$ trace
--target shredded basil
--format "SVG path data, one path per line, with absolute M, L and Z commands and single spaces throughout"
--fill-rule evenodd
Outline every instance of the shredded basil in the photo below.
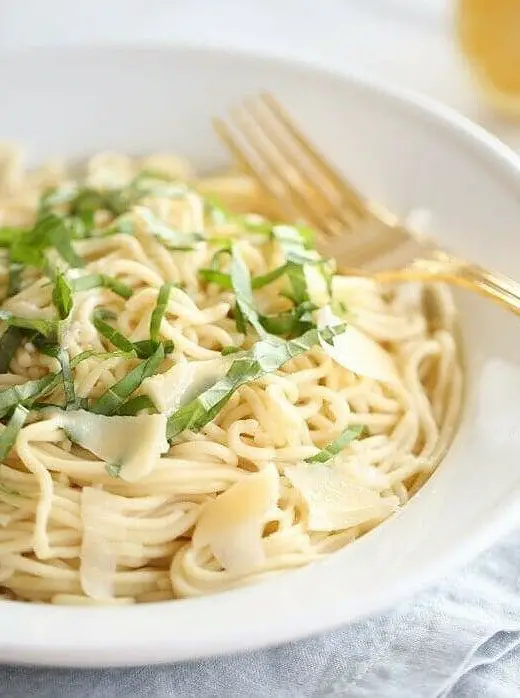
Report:
M 73 304 L 73 290 L 65 275 L 61 272 L 58 272 L 55 277 L 52 298 L 53 303 L 56 308 L 60 320 L 64 320 L 68 318 L 72 310 Z
M 133 294 L 133 289 L 116 278 L 103 274 L 89 274 L 87 275 L 78 277 L 69 281 L 74 292 L 79 292 L 84 291 L 99 287 L 108 288 L 118 295 L 126 299 L 130 298 Z
M 141 340 L 133 343 L 134 350 L 138 358 L 143 358 L 141 359 L 149 358 L 157 349 L 160 343 L 162 344 L 165 355 L 166 355 L 172 352 L 174 348 L 174 343 L 170 340 L 168 340 L 161 342 L 154 340 Z
M 92 321 L 97 330 L 103 336 L 124 355 L 128 357 L 136 356 L 143 359 L 148 358 L 154 354 L 157 350 L 159 345 L 162 345 L 164 353 L 168 354 L 173 351 L 174 345 L 170 339 L 163 342 L 153 339 L 133 342 L 104 320 L 114 318 L 114 314 L 106 309 L 99 308 L 94 313 Z M 114 356 L 114 351 L 110 353 Z
M 305 459 L 305 462 L 310 463 L 325 463 L 340 453 L 347 445 L 360 436 L 364 428 L 363 426 L 355 425 L 356 426 L 351 426 L 344 430 L 341 435 L 316 454 Z
M 282 276 L 287 272 L 287 265 L 285 264 L 265 274 L 252 278 L 252 285 L 253 289 L 260 289 L 276 280 Z
M 171 198 L 178 198 L 185 197 L 189 190 L 186 185 L 178 182 L 172 181 L 172 177 L 168 173 L 155 170 L 150 170 L 146 169 L 139 172 L 130 183 L 128 187 L 132 193 L 133 197 L 137 199 L 151 195 L 156 197 Z
M 29 237 L 30 233 L 27 233 L 14 241 L 11 246 L 10 251 L 11 262 L 18 263 L 27 266 L 31 266 L 43 269 L 46 265 L 46 259 L 41 248 L 41 246 L 36 244 L 32 245 L 27 240 Z
M 4 373 L 8 372 L 11 361 L 16 351 L 27 338 L 27 332 L 20 328 L 12 326 L 6 329 L 0 339 L 0 373 Z
M 287 262 L 291 262 L 298 265 L 319 263 L 321 260 L 313 250 L 309 250 L 309 240 L 302 231 L 307 229 L 289 225 L 275 225 L 272 229 L 272 237 L 280 246 Z
M 14 239 L 27 232 L 27 229 L 9 226 L 0 227 L 0 248 L 7 248 L 11 246 L 14 240 Z
M 30 407 L 32 402 L 48 394 L 58 386 L 62 379 L 61 371 L 58 373 L 51 373 L 39 379 L 28 381 L 22 384 L 10 386 L 4 390 L 0 391 L 0 417 L 2 417 L 14 407 L 20 404 Z
M 229 346 L 226 346 L 221 349 L 221 354 L 222 356 L 226 356 L 232 354 L 237 353 L 241 351 L 240 347 L 232 346 L 233 345 Z
M 59 372 L 49 374 L 39 379 L 12 386 L 0 391 L 0 418 L 6 415 L 11 409 L 19 404 L 32 408 L 36 405 L 39 400 L 52 392 L 60 383 L 66 380 L 71 381 L 72 377 L 67 366 L 70 364 L 70 371 L 83 361 L 91 357 L 106 359 L 116 356 L 128 357 L 128 355 L 121 352 L 100 352 L 90 349 L 82 352 L 68 362 L 68 356 L 60 361 L 62 368 Z M 22 339 L 32 340 L 39 350 L 60 360 L 61 347 L 50 343 L 40 336 L 34 337 L 24 335 Z M 81 401 L 71 399 L 71 404 L 80 405 Z M 62 375 L 65 362 L 65 377 Z M 44 404 L 39 407 L 49 407 Z M 134 352 L 129 356 L 136 356 Z M 72 398 L 71 391 L 68 398 Z M 67 389 L 70 391 L 70 383 Z
M 72 373 L 71 361 L 68 353 L 65 348 L 60 347 L 58 351 L 57 357 L 60 363 L 61 369 L 61 374 L 63 382 L 66 404 L 67 407 L 71 407 L 76 406 L 77 402 L 75 392 L 74 379 Z
M 114 346 L 121 351 L 130 353 L 134 352 L 134 345 L 130 340 L 108 323 L 105 322 L 105 318 L 114 318 L 113 314 L 104 309 L 97 309 L 93 315 L 92 321 L 95 327 L 101 335 L 102 335 Z
M 261 338 L 265 338 L 267 334 L 260 322 L 252 291 L 250 272 L 237 246 L 233 244 L 231 254 L 231 263 L 230 274 L 232 287 L 235 294 L 237 313 L 237 328 L 242 332 L 246 332 L 246 322 L 250 323 Z
M 126 401 L 141 384 L 144 379 L 153 375 L 164 358 L 164 347 L 160 343 L 152 356 L 140 364 L 119 381 L 114 384 L 91 405 L 90 410 L 98 414 L 110 415 L 117 414 L 118 411 Z
M 69 203 L 77 196 L 78 190 L 77 185 L 68 185 L 66 184 L 48 189 L 44 192 L 40 198 L 39 205 L 39 211 L 41 215 L 51 212 L 54 207 Z
M 5 428 L 0 435 L 0 461 L 6 458 L 11 450 L 21 429 L 26 421 L 29 411 L 21 405 L 17 405 Z
M 159 337 L 162 320 L 166 312 L 173 284 L 167 283 L 168 284 L 163 284 L 159 290 L 155 307 L 152 313 L 150 323 L 150 336 L 152 341 L 158 341 Z
M 199 277 L 204 281 L 208 283 L 214 283 L 225 289 L 232 289 L 231 274 L 220 271 L 219 267 L 220 261 L 224 256 L 231 255 L 231 250 L 232 244 L 230 243 L 219 249 L 215 252 L 212 258 L 210 268 L 201 268 L 198 272 Z
M 54 358 L 58 358 L 58 356 L 60 349 L 60 345 L 56 341 L 57 337 L 45 337 L 43 334 L 35 333 L 32 339 L 32 342 L 37 349 L 41 353 Z
M 232 289 L 231 275 L 214 268 L 202 268 L 198 273 L 200 278 L 208 283 L 217 283 L 221 288 Z M 252 278 L 251 285 L 254 290 L 260 289 L 271 283 L 282 276 L 287 272 L 287 265 L 285 264 L 265 274 Z
M 36 225 L 30 230 L 16 237 L 11 244 L 10 251 L 12 261 L 44 269 L 46 264 L 45 250 L 51 247 L 55 248 L 68 265 L 72 267 L 84 267 L 84 262 L 75 252 L 71 243 L 71 233 L 63 217 L 53 213 L 48 213 L 37 221 Z
M 304 271 L 304 265 L 288 262 L 286 265 L 287 276 L 291 287 L 291 292 L 289 296 L 296 306 L 297 305 L 309 301 L 310 297 Z
M 167 423 L 167 437 L 170 441 L 187 429 L 197 431 L 213 419 L 241 385 L 256 380 L 265 374 L 274 372 L 291 359 L 307 351 L 322 340 L 331 343 L 336 335 L 345 331 L 345 324 L 321 329 L 311 329 L 299 338 L 288 341 L 272 336 L 260 340 L 249 350 L 238 356 L 233 362 L 226 376 L 170 416 Z
M 119 408 L 118 414 L 124 416 L 135 416 L 144 409 L 151 409 L 156 411 L 154 404 L 148 396 L 144 395 L 140 395 L 129 399 Z
M 309 301 L 305 301 L 290 310 L 276 315 L 261 315 L 260 319 L 265 330 L 271 334 L 279 336 L 291 337 L 297 337 L 316 326 L 312 316 L 313 311 L 318 307 Z
M 214 225 L 222 225 L 228 222 L 233 216 L 222 204 L 216 197 L 207 194 L 204 198 L 204 205 L 205 213 L 210 216 Z
M 87 349 L 75 356 L 71 363 L 72 367 L 74 367 L 83 361 L 91 358 L 95 358 L 103 361 L 112 358 L 135 358 L 135 351 L 129 352 L 118 351 L 108 352 L 99 352 L 94 349 Z
M 4 309 L 0 309 L 0 321 L 4 321 L 8 326 L 22 328 L 30 330 L 34 330 L 46 336 L 55 336 L 58 328 L 58 322 L 55 320 L 47 320 L 39 318 L 26 318 L 15 316 L 9 311 Z
M 220 287 L 228 289 L 232 289 L 231 279 L 230 275 L 220 271 L 216 269 L 207 268 L 203 268 L 198 271 L 199 277 L 204 281 L 208 283 L 217 283 Z
M 312 231 L 304 227 L 284 225 L 274 225 L 272 231 L 272 237 L 280 246 L 286 260 L 285 269 L 291 288 L 291 297 L 295 305 L 311 300 L 304 269 L 308 265 L 319 266 L 329 288 L 331 280 L 327 267 L 327 261 L 318 256 L 314 250 L 307 249 L 312 245 Z
M 141 209 L 139 214 L 144 221 L 150 233 L 155 237 L 168 249 L 175 251 L 191 251 L 197 243 L 205 239 L 203 235 L 197 232 L 185 233 L 174 229 L 164 223 L 150 211 L 146 209 Z
M 252 278 L 252 289 L 260 289 L 276 280 L 285 274 L 289 275 L 292 286 L 296 285 L 295 295 L 300 303 L 308 299 L 305 279 L 302 268 L 304 264 L 323 265 L 324 261 L 307 248 L 312 246 L 313 234 L 311 230 L 302 226 L 294 226 L 251 223 L 245 226 L 251 230 L 269 233 L 280 246 L 286 260 L 284 264 L 265 274 Z M 212 261 L 211 268 L 199 270 L 199 275 L 204 281 L 216 283 L 223 288 L 232 288 L 231 276 L 218 270 L 218 264 L 215 263 L 218 255 L 230 250 L 225 248 L 216 253 Z M 245 225 L 245 221 L 241 217 L 241 222 Z
M 24 265 L 18 262 L 9 261 L 9 269 L 7 293 L 7 298 L 11 297 L 15 295 L 20 291 L 21 287 L 21 283 Z
M 131 192 L 126 188 L 97 190 L 89 187 L 85 187 L 78 189 L 75 196 L 70 203 L 70 215 L 79 219 L 88 230 L 94 227 L 95 217 L 96 212 L 100 210 L 105 210 L 115 216 L 121 215 L 127 211 L 133 202 Z
M 178 185 L 167 181 L 167 176 L 158 172 L 142 171 L 124 187 L 114 188 L 95 189 L 91 187 L 64 186 L 48 191 L 40 200 L 40 214 L 44 215 L 52 211 L 57 206 L 68 205 L 68 214 L 65 219 L 71 230 L 75 230 L 77 236 L 84 237 L 90 234 L 95 224 L 95 215 L 97 211 L 106 211 L 116 218 L 124 214 L 141 199 L 149 194 L 172 197 L 185 192 Z

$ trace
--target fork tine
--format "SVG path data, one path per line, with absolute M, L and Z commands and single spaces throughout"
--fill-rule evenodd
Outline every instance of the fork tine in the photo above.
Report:
M 302 217 L 317 229 L 322 253 L 348 263 L 348 266 L 363 266 L 382 256 L 394 258 L 397 250 L 400 258 L 408 258 L 410 238 L 409 232 L 400 227 L 395 217 L 384 216 L 371 209 L 359 198 L 362 213 L 357 214 L 345 199 L 343 191 L 351 192 L 348 184 L 344 187 L 338 174 L 334 172 L 334 178 L 342 185 L 338 188 L 333 182 L 332 189 L 335 200 L 324 194 L 309 173 L 309 167 L 315 175 L 314 161 L 322 165 L 320 154 L 302 136 L 298 139 L 293 137 L 293 132 L 279 123 L 278 117 L 273 115 L 264 100 L 247 100 L 246 106 L 232 112 L 232 118 L 228 124 L 218 118 L 214 120 L 215 130 L 243 170 L 253 177 L 269 197 L 277 201 L 284 213 L 290 219 Z M 331 183 L 327 173 L 325 180 L 331 190 Z M 302 154 L 301 141 L 307 146 Z M 309 148 L 313 157 L 307 157 Z M 417 242 L 413 239 L 413 246 L 417 248 Z
M 352 216 L 352 210 L 345 211 L 345 207 L 341 205 L 343 196 L 334 183 L 323 174 L 306 155 L 292 137 L 285 132 L 283 127 L 260 99 L 253 99 L 244 101 L 243 110 L 248 116 L 251 122 L 255 122 L 257 127 L 267 141 L 271 143 L 278 156 L 283 159 L 288 167 L 298 175 L 302 185 L 309 187 L 326 210 L 344 220 L 345 228 L 351 228 L 359 219 L 357 215 Z
M 235 112 L 233 123 L 235 128 L 248 148 L 263 165 L 263 174 L 251 163 L 251 158 L 245 155 L 244 148 L 234 136 L 235 148 L 241 149 L 242 153 L 241 163 L 245 158 L 249 160 L 250 169 L 255 170 L 255 177 L 268 177 L 275 178 L 278 186 L 274 187 L 272 181 L 268 183 L 263 180 L 261 181 L 278 200 L 290 197 L 292 207 L 297 211 L 298 215 L 317 227 L 318 230 L 331 236 L 336 234 L 334 222 L 319 213 L 308 201 L 305 195 L 288 178 L 285 169 L 276 156 L 272 144 L 265 136 L 254 119 L 246 112 Z M 232 131 L 227 126 L 228 134 Z M 284 198 L 282 188 L 287 196 Z
M 301 148 L 313 162 L 317 168 L 323 172 L 335 185 L 342 193 L 345 199 L 357 214 L 362 217 L 366 216 L 369 210 L 368 204 L 364 198 L 352 185 L 347 183 L 344 177 L 340 175 L 327 159 L 317 150 L 303 134 L 277 100 L 269 92 L 264 92 L 259 96 L 263 103 L 269 110 L 273 116 L 297 142 Z
M 270 180 L 263 171 L 258 168 L 237 140 L 233 132 L 224 121 L 218 118 L 213 118 L 213 124 L 214 130 L 232 154 L 243 171 L 254 179 L 259 186 L 264 189 L 265 193 L 276 201 L 281 210 L 286 216 L 290 218 L 298 215 L 298 211 L 283 198 L 279 196 L 279 192 L 270 184 Z

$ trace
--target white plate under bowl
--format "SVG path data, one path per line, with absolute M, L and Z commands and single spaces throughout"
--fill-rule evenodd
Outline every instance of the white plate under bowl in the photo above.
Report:
M 364 78 L 335 74 L 301 64 L 222 51 L 177 48 L 145 51 L 96 49 L 28 52 L 0 58 L 0 138 L 25 142 L 33 161 L 53 156 L 78 158 L 106 149 L 143 153 L 157 150 L 181 152 L 203 168 L 219 165 L 225 156 L 212 133 L 210 118 L 260 88 L 272 90 L 299 118 L 306 130 L 364 192 L 401 214 L 416 206 L 426 206 L 433 211 L 433 232 L 450 247 L 520 278 L 520 165 L 514 154 L 487 133 L 449 110 Z M 204 598 L 120 608 L 57 607 L 9 602 L 1 603 L 0 660 L 61 665 L 124 665 L 170 661 L 273 644 L 330 628 L 382 609 L 468 559 L 520 519 L 520 319 L 467 293 L 459 298 L 467 369 L 467 393 L 463 421 L 449 454 L 426 486 L 399 514 L 362 539 L 323 562 L 252 587 Z

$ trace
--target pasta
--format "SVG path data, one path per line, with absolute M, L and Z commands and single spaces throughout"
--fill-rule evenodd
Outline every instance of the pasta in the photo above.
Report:
M 126 604 L 189 597 L 230 589 L 315 561 L 351 543 L 397 511 L 423 485 L 449 446 L 461 407 L 462 375 L 455 330 L 456 314 L 450 292 L 442 286 L 379 286 L 368 280 L 342 276 L 312 248 L 311 233 L 305 226 L 268 223 L 275 212 L 250 180 L 235 173 L 197 180 L 184 160 L 167 154 L 138 158 L 104 152 L 91 159 L 79 184 L 57 163 L 37 171 L 25 171 L 17 152 L 5 145 L 0 153 L 0 278 L 2 335 L 0 339 L 0 582 L 3 599 L 62 604 Z

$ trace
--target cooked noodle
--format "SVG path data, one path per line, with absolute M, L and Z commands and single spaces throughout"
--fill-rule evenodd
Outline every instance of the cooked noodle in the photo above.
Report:
M 6 598 L 64 604 L 112 603 L 121 604 L 195 596 L 232 588 L 310 563 L 352 542 L 395 512 L 428 478 L 450 443 L 461 406 L 462 380 L 452 297 L 444 287 L 381 287 L 369 281 L 351 278 L 332 286 L 332 310 L 385 350 L 397 379 L 381 380 L 346 369 L 318 343 L 271 372 L 240 386 L 210 421 L 199 429 L 184 431 L 147 466 L 145 456 L 114 473 L 109 463 L 74 442 L 74 429 L 67 427 L 69 417 L 56 408 L 32 410 L 0 468 L 0 584 Z M 254 327 L 237 329 L 234 291 L 201 278 L 200 270 L 210 268 L 223 239 L 234 241 L 254 280 L 284 263 L 279 246 L 267 235 L 249 230 L 258 219 L 226 215 L 195 192 L 210 194 L 237 213 L 274 214 L 251 181 L 236 174 L 197 182 L 183 160 L 162 154 L 139 160 L 103 153 L 89 161 L 85 183 L 95 189 L 126 187 L 140 171 L 150 171 L 150 181 L 185 181 L 191 185 L 174 193 L 153 189 L 121 218 L 133 224 L 132 234 L 114 231 L 114 215 L 104 210 L 96 211 L 94 236 L 75 240 L 72 247 L 87 265 L 69 275 L 106 274 L 131 287 L 133 294 L 127 300 L 104 286 L 76 292 L 63 343 L 72 360 L 87 349 L 95 352 L 72 367 L 77 398 L 95 400 L 142 362 L 139 357 L 118 353 L 92 322 L 98 308 L 111 312 L 106 321 L 132 342 L 149 341 L 151 320 L 162 285 L 172 283 L 159 338 L 174 345 L 155 372 L 162 373 L 186 362 L 216 360 L 231 347 L 250 349 L 258 339 Z M 33 226 L 42 192 L 71 183 L 63 169 L 56 165 L 37 172 L 25 172 L 15 154 L 7 149 L 0 159 L 0 226 Z M 54 319 L 53 284 L 47 272 L 28 266 L 22 272 L 21 290 L 5 300 L 1 307 L 19 317 Z M 46 354 L 26 336 L 0 380 L 3 389 L 61 371 L 59 357 Z M 293 302 L 280 293 L 287 289 L 287 279 L 283 275 L 254 292 L 258 312 L 267 317 L 289 311 Z M 182 234 L 202 233 L 190 250 L 172 251 L 146 228 L 143 210 Z M 365 431 L 325 463 L 306 462 L 353 425 L 363 425 Z M 326 511 L 313 488 L 322 476 L 331 479 L 331 488 L 347 487 L 334 511 Z M 2 249 L 0 275 L 3 297 L 8 293 L 9 250 Z M 42 401 L 54 406 L 63 405 L 65 382 L 60 382 Z M 220 271 L 229 272 L 229 254 L 219 258 Z M 131 397 L 147 394 L 142 383 Z M 55 210 L 66 215 L 67 204 L 57 204 Z M 51 248 L 50 259 L 58 267 L 60 260 Z M 221 501 L 220 510 L 209 510 L 213 501 Z M 140 414 L 155 412 L 148 405 Z M 235 356 L 229 353 L 227 369 Z

